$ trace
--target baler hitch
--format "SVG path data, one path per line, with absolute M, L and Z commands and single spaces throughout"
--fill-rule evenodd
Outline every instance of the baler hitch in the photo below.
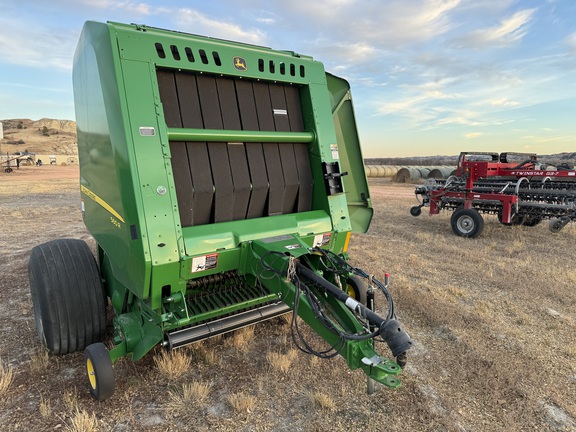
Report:
M 400 373 L 402 367 L 406 365 L 406 351 L 411 348 L 414 342 L 404 330 L 395 317 L 393 300 L 387 288 L 387 283 L 383 284 L 362 270 L 351 266 L 340 256 L 328 250 L 317 248 L 308 248 L 307 252 L 297 258 L 274 250 L 263 253 L 259 263 L 266 272 L 272 272 L 276 277 L 269 278 L 260 272 L 259 276 L 267 280 L 267 286 L 272 290 L 278 290 L 282 298 L 294 311 L 291 328 L 292 339 L 299 350 L 323 358 L 331 358 L 342 354 L 351 369 L 362 368 L 368 376 L 368 392 L 373 393 L 372 379 L 392 388 L 398 387 L 401 383 L 394 376 Z M 328 349 L 320 350 L 314 348 L 305 340 L 298 324 L 299 316 L 330 345 Z M 367 279 L 369 286 L 363 300 L 350 296 L 342 286 L 342 278 L 346 281 Z M 388 306 L 386 317 L 379 316 L 374 310 L 374 286 L 378 287 L 386 298 Z M 386 342 L 397 362 L 380 357 L 374 350 L 375 341 Z

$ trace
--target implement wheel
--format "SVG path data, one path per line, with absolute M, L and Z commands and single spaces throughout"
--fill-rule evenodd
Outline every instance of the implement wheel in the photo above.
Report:
M 474 209 L 458 208 L 452 215 L 451 220 L 451 226 L 454 233 L 459 236 L 469 238 L 475 238 L 480 235 L 484 227 L 484 222 L 482 216 Z
M 90 392 L 93 397 L 98 400 L 104 400 L 112 396 L 115 390 L 115 382 L 113 369 L 111 360 L 107 349 L 103 343 L 97 343 L 87 346 L 84 352 L 84 359 Z
M 558 218 L 551 218 L 549 222 L 549 230 L 553 233 L 559 233 L 568 222 L 569 221 L 568 219 Z
M 410 208 L 410 214 L 415 217 L 420 216 L 422 212 L 421 207 L 419 206 L 414 206 Z
M 32 250 L 29 262 L 29 280 L 37 330 L 43 344 L 54 354 L 64 354 L 82 350 L 88 345 L 101 340 L 105 334 L 106 324 L 105 298 L 97 264 L 87 244 L 83 240 L 69 239 L 59 239 L 36 246 Z
M 367 287 L 364 279 L 359 277 L 354 274 L 347 279 L 346 284 L 346 293 L 351 297 L 360 303 L 365 306 L 367 305 Z

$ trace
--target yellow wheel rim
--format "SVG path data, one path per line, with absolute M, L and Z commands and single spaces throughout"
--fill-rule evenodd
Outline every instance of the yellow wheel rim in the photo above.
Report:
M 346 286 L 346 293 L 351 297 L 354 299 L 356 299 L 356 294 L 354 289 L 352 285 L 348 284 Z
M 86 369 L 89 381 L 92 388 L 92 389 L 96 389 L 96 377 L 93 365 L 91 359 L 88 358 L 86 361 Z

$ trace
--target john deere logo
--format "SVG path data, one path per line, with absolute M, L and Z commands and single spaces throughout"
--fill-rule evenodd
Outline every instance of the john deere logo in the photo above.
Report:
M 240 57 L 234 57 L 233 60 L 235 69 L 236 69 L 240 71 L 245 71 L 247 70 L 247 66 L 246 61 L 244 58 Z

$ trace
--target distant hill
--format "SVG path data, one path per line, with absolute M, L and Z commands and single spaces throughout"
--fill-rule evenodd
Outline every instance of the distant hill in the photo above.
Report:
M 4 139 L 0 140 L 0 153 L 4 154 L 25 151 L 41 154 L 54 154 L 73 155 L 77 154 L 76 126 L 75 121 L 44 118 L 36 121 L 28 119 L 14 119 L 0 120 L 3 125 Z M 448 166 L 456 166 L 458 155 L 449 156 L 438 155 L 432 156 L 389 158 L 365 158 L 365 165 Z M 576 165 L 576 152 L 569 152 L 537 156 L 540 162 L 554 165 L 565 163 L 572 165 Z
M 3 133 L 4 137 L 0 142 L 0 151 L 3 155 L 7 153 L 12 154 L 26 150 L 33 153 L 42 154 L 52 154 L 77 155 L 76 125 L 74 121 L 44 118 L 36 121 L 28 119 L 14 119 L 0 120 L 3 126 Z
M 402 157 L 396 158 L 365 158 L 364 160 L 366 165 L 382 165 L 405 166 L 455 166 L 460 155 L 444 156 L 437 155 L 437 156 Z M 576 152 L 565 152 L 563 153 L 544 155 L 538 155 L 538 160 L 542 163 L 553 165 L 565 164 L 576 165 Z M 525 159 L 520 155 L 514 155 L 509 158 L 512 162 L 516 161 L 521 162 Z

